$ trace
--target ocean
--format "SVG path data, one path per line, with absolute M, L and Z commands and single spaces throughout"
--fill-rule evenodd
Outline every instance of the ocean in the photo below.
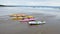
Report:
M 47 7 L 43 8 L 45 7 L 38 8 L 40 7 L 0 7 L 0 16 L 7 15 L 15 13 L 29 13 L 27 14 L 31 13 L 29 14 L 34 13 L 38 13 L 51 14 L 56 14 L 60 13 L 60 9 L 58 8 L 53 8 L 49 7 L 51 8 Z

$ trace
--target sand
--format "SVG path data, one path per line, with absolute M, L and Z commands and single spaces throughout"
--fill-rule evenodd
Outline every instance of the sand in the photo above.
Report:
M 4 15 L 6 16 L 0 16 L 0 34 L 60 34 L 60 20 L 56 18 L 58 17 L 55 15 L 51 15 L 47 14 L 49 15 L 37 13 L 34 13 L 29 15 L 35 16 L 37 20 L 41 20 L 42 16 L 46 22 L 46 24 L 40 25 L 32 25 L 32 26 L 27 23 L 23 22 L 25 23 L 18 22 L 20 21 L 12 20 L 9 18 L 11 17 Z

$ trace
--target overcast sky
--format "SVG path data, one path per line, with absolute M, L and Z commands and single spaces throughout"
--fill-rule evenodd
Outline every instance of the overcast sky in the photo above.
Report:
M 60 0 L 0 0 L 0 4 L 7 5 L 30 5 L 33 6 L 31 5 L 40 6 L 60 6 Z

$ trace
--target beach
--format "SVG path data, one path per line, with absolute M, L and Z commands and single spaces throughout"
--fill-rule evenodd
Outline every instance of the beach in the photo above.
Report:
M 59 13 L 60 15 L 59 10 L 55 10 L 53 9 L 49 10 L 48 8 L 48 10 L 36 9 L 32 9 L 26 8 L 28 9 L 24 8 L 25 9 L 21 8 L 18 8 L 18 9 L 15 7 L 4 7 L 2 8 L 1 6 L 0 11 L 0 34 L 60 34 L 60 18 Z M 37 18 L 36 20 L 39 20 L 37 21 L 41 20 L 42 17 L 46 22 L 46 24 L 40 25 L 30 25 L 27 23 L 22 23 L 18 21 L 14 20 L 11 20 L 11 17 L 9 17 L 9 14 L 14 14 L 12 13 L 24 13 L 30 15 L 31 15 Z M 14 12 L 14 11 L 15 11 L 16 12 Z

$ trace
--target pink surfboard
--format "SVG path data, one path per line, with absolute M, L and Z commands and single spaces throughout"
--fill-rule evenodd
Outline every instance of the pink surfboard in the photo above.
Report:
M 30 18 L 29 21 L 35 21 L 35 19 L 34 18 Z
M 22 20 L 19 21 L 23 22 L 28 22 L 29 20 L 30 19 L 26 19 Z

